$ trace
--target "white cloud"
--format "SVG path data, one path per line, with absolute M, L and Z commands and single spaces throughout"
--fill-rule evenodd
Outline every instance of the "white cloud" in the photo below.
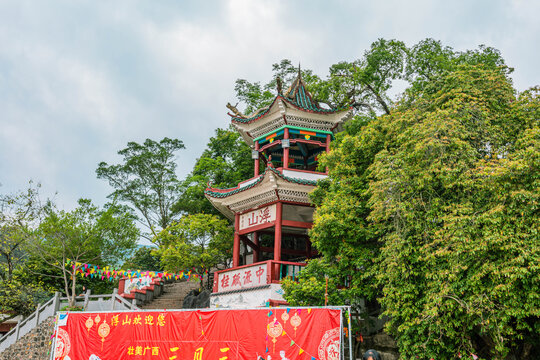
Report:
M 522 0 L 434 2 L 430 0 L 408 1 L 329 1 L 237 0 L 196 2 L 123 0 L 112 3 L 59 1 L 39 2 L 21 0 L 16 2 L 0 2 L 0 158 L 0 182 L 11 189 L 23 188 L 29 177 L 47 183 L 72 205 L 79 196 L 89 196 L 100 202 L 109 189 L 104 182 L 95 178 L 94 171 L 99 161 L 117 162 L 116 152 L 130 141 L 142 142 L 146 138 L 178 137 L 184 141 L 188 149 L 179 153 L 180 176 L 189 171 L 216 127 L 228 126 L 225 103 L 234 101 L 234 81 L 238 78 L 266 82 L 270 77 L 272 64 L 286 57 L 325 76 L 330 64 L 359 57 L 379 37 L 402 39 L 410 45 L 431 36 L 462 51 L 482 43 L 500 49 L 510 65 L 515 67 L 516 86 L 521 89 L 540 83 L 540 75 L 536 60 L 540 55 L 538 45 L 540 3 Z

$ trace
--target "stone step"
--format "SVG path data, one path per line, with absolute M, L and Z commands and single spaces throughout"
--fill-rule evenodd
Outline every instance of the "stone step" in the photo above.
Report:
M 199 289 L 200 285 L 199 281 L 183 281 L 164 285 L 163 294 L 159 297 L 155 299 L 150 303 L 140 307 L 143 309 L 164 309 L 181 308 L 184 298 L 193 290 Z

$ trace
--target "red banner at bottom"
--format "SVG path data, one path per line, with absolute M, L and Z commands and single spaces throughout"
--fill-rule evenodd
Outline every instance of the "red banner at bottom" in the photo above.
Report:
M 116 312 L 96 313 L 72 313 L 60 314 L 58 319 L 55 350 L 55 359 L 72 360 L 112 360 L 123 359 L 138 360 L 142 359 L 155 360 L 225 360 L 248 359 L 286 360 L 295 359 L 318 360 L 336 360 L 340 359 L 341 337 L 340 326 L 341 310 L 321 308 L 304 309 L 286 308 L 270 308 L 272 309 L 240 310 L 157 311 Z

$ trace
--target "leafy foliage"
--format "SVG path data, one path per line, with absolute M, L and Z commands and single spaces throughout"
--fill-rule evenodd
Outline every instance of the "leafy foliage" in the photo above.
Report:
M 375 274 L 383 290 L 381 302 L 390 318 L 389 330 L 397 335 L 401 351 L 407 356 L 424 353 L 432 357 L 448 357 L 456 352 L 480 354 L 487 357 L 504 358 L 512 350 L 515 354 L 526 353 L 526 347 L 538 344 L 538 330 L 532 325 L 537 323 L 539 298 L 530 294 L 538 293 L 539 272 L 533 265 L 540 252 L 538 235 L 530 231 L 539 227 L 538 196 L 533 190 L 538 166 L 534 157 L 521 157 L 524 136 L 529 139 L 526 146 L 538 149 L 539 143 L 527 136 L 535 129 L 527 126 L 538 113 L 538 98 L 528 98 L 527 110 L 536 109 L 523 118 L 522 103 L 515 101 L 510 81 L 499 71 L 480 66 L 461 65 L 456 70 L 426 85 L 426 92 L 416 97 L 413 103 L 395 110 L 391 117 L 380 120 L 387 133 L 386 148 L 379 152 L 370 169 L 373 180 L 369 185 L 371 214 L 369 219 L 385 227 L 379 259 L 381 267 Z M 522 176 L 520 183 L 510 180 L 516 176 Z M 520 174 L 514 173 L 518 162 Z
M 0 282 L 0 313 L 5 314 L 20 315 L 27 316 L 36 310 L 37 305 L 46 301 L 50 298 L 52 292 L 45 289 L 42 284 L 32 282 L 28 283 L 20 281 L 17 277 L 15 277 L 7 281 Z M 6 318 L 1 320 L 4 321 L 8 319 Z
M 352 297 L 348 292 L 351 290 L 343 287 L 344 283 L 341 275 L 336 267 L 330 265 L 323 258 L 309 259 L 309 266 L 303 270 L 297 284 L 295 279 L 289 278 L 283 279 L 282 286 L 291 306 L 325 306 L 326 282 L 326 277 L 328 277 L 328 304 L 337 305 L 344 305 L 349 303 L 348 300 Z
M 539 105 L 538 88 L 516 96 L 508 75 L 512 70 L 505 65 L 498 51 L 485 47 L 460 53 L 428 39 L 405 51 L 405 62 L 392 65 L 404 70 L 399 77 L 411 83 L 399 102 L 389 106 L 389 113 L 377 117 L 373 111 L 358 113 L 334 142 L 330 154 L 320 157 L 321 165 L 329 167 L 329 176 L 312 194 L 312 200 L 317 206 L 311 238 L 324 260 L 335 272 L 338 282 L 347 274 L 351 276 L 350 291 L 341 292 L 346 301 L 355 302 L 355 297 L 378 298 L 389 318 L 388 329 L 397 339 L 403 358 L 453 358 L 458 353 L 465 358 L 475 355 L 485 358 L 505 358 L 511 354 L 521 358 L 534 357 L 539 348 L 539 266 L 540 238 L 538 157 L 539 151 Z M 321 277 L 312 276 L 320 265 L 311 261 L 297 283 L 287 283 L 287 300 L 304 304 L 320 302 Z M 399 70 L 389 77 L 398 78 Z
M 115 190 L 109 197 L 128 203 L 132 207 L 142 216 L 141 222 L 151 233 L 145 236 L 150 240 L 162 229 L 166 228 L 173 221 L 173 215 L 171 211 L 171 207 L 180 194 L 180 183 L 176 175 L 176 163 L 174 159 L 174 152 L 184 148 L 183 142 L 177 139 L 165 138 L 158 142 L 147 138 L 143 145 L 133 142 L 129 142 L 127 147 L 117 153 L 123 157 L 123 164 L 111 165 L 101 161 L 96 171 L 98 178 L 106 179 Z
M 161 257 L 158 252 L 155 248 L 144 247 L 140 247 L 134 252 L 133 256 L 128 259 L 122 266 L 123 269 L 137 269 L 155 271 L 163 271 L 163 266 L 161 262 Z
M 234 187 L 240 182 L 253 176 L 253 161 L 251 158 L 251 151 L 249 147 L 241 138 L 239 134 L 231 128 L 227 129 L 222 129 L 218 128 L 215 132 L 215 136 L 210 139 L 205 150 L 201 156 L 197 161 L 192 171 L 182 183 L 182 194 L 176 203 L 173 208 L 174 211 L 186 214 L 194 214 L 198 213 L 213 214 L 222 216 L 211 204 L 204 196 L 204 191 L 209 183 L 216 187 L 223 188 Z
M 236 81 L 235 88 L 237 99 L 246 106 L 244 112 L 247 116 L 257 110 L 266 106 L 270 105 L 277 94 L 277 78 L 281 79 L 284 84 L 291 84 L 298 73 L 299 68 L 293 66 L 291 60 L 284 59 L 279 63 L 272 64 L 273 76 L 271 81 L 263 85 L 259 82 L 252 83 L 244 79 L 239 79 Z M 310 70 L 301 70 L 302 76 L 306 83 L 312 85 L 321 80 Z
M 428 38 L 409 48 L 401 41 L 380 39 L 374 42 L 361 58 L 353 61 L 342 61 L 331 66 L 326 79 L 321 78 L 310 70 L 302 69 L 301 74 L 316 101 L 334 108 L 353 106 L 356 115 L 372 117 L 376 114 L 389 114 L 395 102 L 391 95 L 395 81 L 407 81 L 413 94 L 422 91 L 425 84 L 448 72 L 454 71 L 459 65 L 467 64 L 472 65 L 482 64 L 505 74 L 510 74 L 514 70 L 507 67 L 499 51 L 493 48 L 482 45 L 476 49 L 463 52 L 458 52 L 449 47 L 445 47 L 438 41 Z M 263 85 L 259 82 L 252 83 L 244 79 L 237 80 L 235 89 L 239 102 L 245 104 L 245 113 L 249 114 L 260 108 L 268 106 L 277 94 L 275 81 L 279 77 L 286 84 L 291 83 L 298 72 L 298 68 L 294 67 L 290 60 L 285 59 L 273 65 L 273 76 L 271 81 Z
M 113 204 L 101 210 L 92 204 L 90 200 L 81 199 L 77 208 L 70 212 L 58 211 L 53 208 L 48 209 L 48 215 L 41 223 L 33 240 L 29 244 L 28 248 L 32 255 L 51 268 L 59 269 L 65 292 L 70 301 L 70 305 L 74 305 L 74 298 L 77 294 L 77 274 L 81 267 L 80 263 L 106 264 L 114 264 L 132 251 L 139 236 L 139 231 L 135 225 L 133 216 L 123 208 Z M 68 259 L 72 260 L 72 265 L 65 265 Z
M 30 237 L 35 226 L 39 221 L 43 214 L 43 206 L 41 202 L 39 194 L 40 184 L 34 184 L 30 182 L 29 187 L 26 191 L 13 194 L 3 195 L 0 196 L 0 278 L 6 281 L 11 280 L 14 270 L 24 261 L 26 254 L 23 247 Z
M 233 230 L 226 220 L 224 220 L 214 215 L 206 214 L 185 215 L 177 222 L 165 229 L 158 235 L 161 246 L 159 251 L 162 258 L 162 262 L 166 271 L 174 272 L 192 269 L 201 276 L 201 285 L 202 283 L 202 277 L 208 270 L 221 264 L 227 264 L 231 256 L 233 234 Z
M 24 284 L 32 284 L 46 289 L 51 296 L 56 291 L 65 294 L 65 289 L 63 273 L 59 267 L 53 267 L 46 263 L 37 255 L 29 252 L 28 256 L 23 265 L 16 270 L 16 280 Z M 91 290 L 92 294 L 110 294 L 114 288 L 118 286 L 118 282 L 103 281 L 97 277 L 93 278 L 89 277 L 78 277 L 76 281 L 75 294 L 78 295 L 84 294 L 85 290 Z M 105 262 L 99 261 L 101 267 L 107 265 Z

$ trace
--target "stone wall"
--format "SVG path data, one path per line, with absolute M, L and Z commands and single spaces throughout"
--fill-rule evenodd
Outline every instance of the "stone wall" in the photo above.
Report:
M 50 355 L 46 355 L 50 349 L 50 342 L 54 329 L 54 317 L 50 317 L 39 325 L 8 348 L 0 353 L 0 360 L 17 360 L 21 359 L 42 360 L 48 360 Z

